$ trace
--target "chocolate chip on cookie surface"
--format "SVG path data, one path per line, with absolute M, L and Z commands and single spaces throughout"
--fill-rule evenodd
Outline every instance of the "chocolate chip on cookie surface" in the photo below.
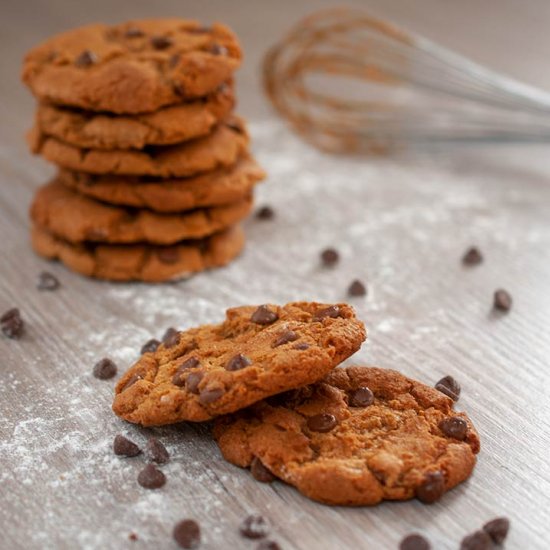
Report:
M 201 421 L 241 409 L 266 397 L 310 383 L 320 379 L 343 360 L 358 350 L 366 335 L 363 323 L 357 319 L 352 308 L 345 304 L 329 306 L 325 304 L 298 302 L 285 305 L 246 306 L 228 309 L 224 323 L 196 328 L 180 333 L 179 343 L 169 348 L 162 344 L 156 352 L 145 354 L 119 381 L 113 406 L 114 412 L 126 420 L 144 425 L 162 425 L 186 420 Z M 289 330 L 297 334 L 298 339 L 274 347 L 281 334 Z M 334 314 L 330 316 L 319 314 L 329 309 Z M 297 348 L 296 343 L 307 344 L 307 348 Z M 273 314 L 268 318 L 267 311 Z
M 453 401 L 438 391 L 393 371 L 370 367 L 336 368 L 319 382 L 258 403 L 248 409 L 216 420 L 214 433 L 224 457 L 230 462 L 242 467 L 250 467 L 255 460 L 260 460 L 263 467 L 282 480 L 297 487 L 300 492 L 315 500 L 333 505 L 372 505 L 384 500 L 403 500 L 415 497 L 431 503 L 469 476 L 473 469 L 479 449 L 479 437 L 467 416 L 452 410 Z M 440 429 L 440 424 L 449 417 L 464 420 L 467 432 L 458 438 Z M 366 397 L 365 387 L 372 392 L 374 399 L 356 399 L 358 390 Z

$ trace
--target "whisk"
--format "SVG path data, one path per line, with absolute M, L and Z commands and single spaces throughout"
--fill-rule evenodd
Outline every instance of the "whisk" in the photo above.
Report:
M 270 49 L 264 60 L 264 84 L 268 95 L 276 108 L 304 138 L 323 149 L 336 152 L 375 152 L 406 144 L 452 141 L 501 142 L 542 142 L 550 140 L 550 94 L 498 74 L 419 36 L 408 33 L 355 9 L 334 9 L 317 13 L 299 22 L 283 40 Z

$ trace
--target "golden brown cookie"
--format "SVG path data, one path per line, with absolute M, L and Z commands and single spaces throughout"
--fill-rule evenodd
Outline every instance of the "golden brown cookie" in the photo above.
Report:
M 58 182 L 54 181 L 38 189 L 31 207 L 31 219 L 39 226 L 58 237 L 69 242 L 135 243 L 144 242 L 155 244 L 172 244 L 185 239 L 199 239 L 230 227 L 245 217 L 251 209 L 252 201 L 250 197 L 235 203 L 204 209 L 193 210 L 177 214 L 162 214 L 147 210 L 138 210 L 108 205 L 79 194 Z
M 218 420 L 213 431 L 223 455 L 230 462 L 242 467 L 250 467 L 265 480 L 269 473 L 292 485 L 309 498 L 328 504 L 339 505 L 374 505 L 383 500 L 403 500 L 415 497 L 427 503 L 436 501 L 446 492 L 470 476 L 479 450 L 479 437 L 466 414 L 452 411 L 453 401 L 441 392 L 393 371 L 372 367 L 336 368 L 316 384 L 268 399 L 236 414 Z
M 228 116 L 234 105 L 234 95 L 232 87 L 224 84 L 216 91 L 202 99 L 168 106 L 157 111 L 130 116 L 79 110 L 46 103 L 39 103 L 36 115 L 36 124 L 41 133 L 80 148 L 111 149 L 141 149 L 148 145 L 171 145 L 206 135 L 222 120 Z
M 257 182 L 264 178 L 265 174 L 253 158 L 247 156 L 242 158 L 233 166 L 182 179 L 156 179 L 127 176 L 93 175 L 85 173 L 61 170 L 57 177 L 58 181 L 84 195 L 112 204 L 151 209 L 160 212 L 177 212 L 195 208 L 227 204 L 245 199 L 252 191 Z
M 43 155 L 47 160 L 67 169 L 95 174 L 105 174 L 151 176 L 163 178 L 178 177 L 185 177 L 212 170 L 220 167 L 233 165 L 247 150 L 249 139 L 242 121 L 234 117 L 221 124 L 209 135 L 176 145 L 166 146 L 151 146 L 141 150 L 132 150 L 114 149 L 110 150 L 96 149 L 83 149 L 70 145 L 55 138 L 46 136 L 40 132 L 36 126 L 29 134 L 28 139 L 32 152 Z
M 56 35 L 29 51 L 24 60 L 22 78 L 36 97 L 43 101 L 91 110 L 133 114 L 154 111 L 164 106 L 178 103 L 185 99 L 205 96 L 229 79 L 240 63 L 242 55 L 236 36 L 225 25 L 217 24 L 204 28 L 196 22 L 183 19 L 150 19 L 132 21 L 118 25 L 92 24 Z
M 181 242 L 171 246 L 158 246 L 146 244 L 126 245 L 110 245 L 87 243 L 73 244 L 58 238 L 45 230 L 35 226 L 32 233 L 32 244 L 35 251 L 46 258 L 59 260 L 71 269 L 86 276 L 116 281 L 133 281 L 156 282 L 186 278 L 195 273 L 226 265 L 240 253 L 244 245 L 244 233 L 240 227 L 234 227 L 201 240 Z
M 121 379 L 117 385 L 113 409 L 115 413 L 128 421 L 145 425 L 162 425 L 186 420 L 201 421 L 241 409 L 265 397 L 307 384 L 319 379 L 359 348 L 366 335 L 363 323 L 357 319 L 351 306 L 344 304 L 333 305 L 299 302 L 285 305 L 246 306 L 228 309 L 225 322 L 218 325 L 203 326 L 178 333 L 172 340 L 163 344 L 154 353 L 146 353 Z

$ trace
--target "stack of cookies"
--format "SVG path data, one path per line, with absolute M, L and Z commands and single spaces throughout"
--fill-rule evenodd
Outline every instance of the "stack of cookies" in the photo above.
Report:
M 90 25 L 55 36 L 29 52 L 24 61 L 23 80 L 39 100 L 35 125 L 29 135 L 31 149 L 59 167 L 56 178 L 38 190 L 32 205 L 33 246 L 40 255 L 61 261 L 79 273 L 103 279 L 157 281 L 179 278 L 230 262 L 244 246 L 244 235 L 238 224 L 251 211 L 253 188 L 265 175 L 249 153 L 249 139 L 244 121 L 233 114 L 234 100 L 233 74 L 241 62 L 242 51 L 234 34 L 221 23 L 206 28 L 193 21 L 173 19 L 134 21 L 115 26 Z
M 249 469 L 256 480 L 266 482 L 281 479 L 312 499 L 332 505 L 373 505 L 385 500 L 405 500 L 415 497 L 426 503 L 434 502 L 472 473 L 479 448 L 479 437 L 466 414 L 453 411 L 453 401 L 458 400 L 459 386 L 441 381 L 434 389 L 392 370 L 363 366 L 338 368 L 341 362 L 358 350 L 366 337 L 365 327 L 349 305 L 298 302 L 284 305 L 241 306 L 228 310 L 224 322 L 190 329 L 183 332 L 169 330 L 158 348 L 146 347 L 142 356 L 117 383 L 113 411 L 125 420 L 147 426 L 163 425 L 187 421 L 206 421 L 215 419 L 214 436 L 224 457 L 233 464 Z

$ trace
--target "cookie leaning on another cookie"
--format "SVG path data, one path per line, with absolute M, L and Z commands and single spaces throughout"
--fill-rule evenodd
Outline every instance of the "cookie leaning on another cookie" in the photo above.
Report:
M 229 309 L 224 322 L 218 325 L 209 325 L 181 332 L 173 341 L 160 346 L 156 352 L 145 354 L 121 379 L 117 385 L 113 409 L 116 414 L 128 421 L 145 425 L 162 425 L 186 420 L 201 421 L 238 410 L 271 395 L 314 382 L 322 377 L 342 361 L 358 350 L 366 335 L 363 323 L 357 319 L 352 308 L 345 304 L 330 305 L 298 302 L 285 305 L 247 306 Z
M 224 457 L 231 463 L 248 468 L 257 461 L 277 477 L 294 486 L 306 496 L 324 503 L 338 505 L 373 505 L 383 500 L 404 500 L 416 497 L 425 502 L 433 502 L 470 475 L 476 462 L 475 456 L 479 451 L 479 438 L 467 415 L 452 411 L 453 401 L 441 392 L 393 371 L 372 367 L 336 368 L 322 380 L 313 385 L 270 398 L 240 412 L 217 420 L 214 433 Z

